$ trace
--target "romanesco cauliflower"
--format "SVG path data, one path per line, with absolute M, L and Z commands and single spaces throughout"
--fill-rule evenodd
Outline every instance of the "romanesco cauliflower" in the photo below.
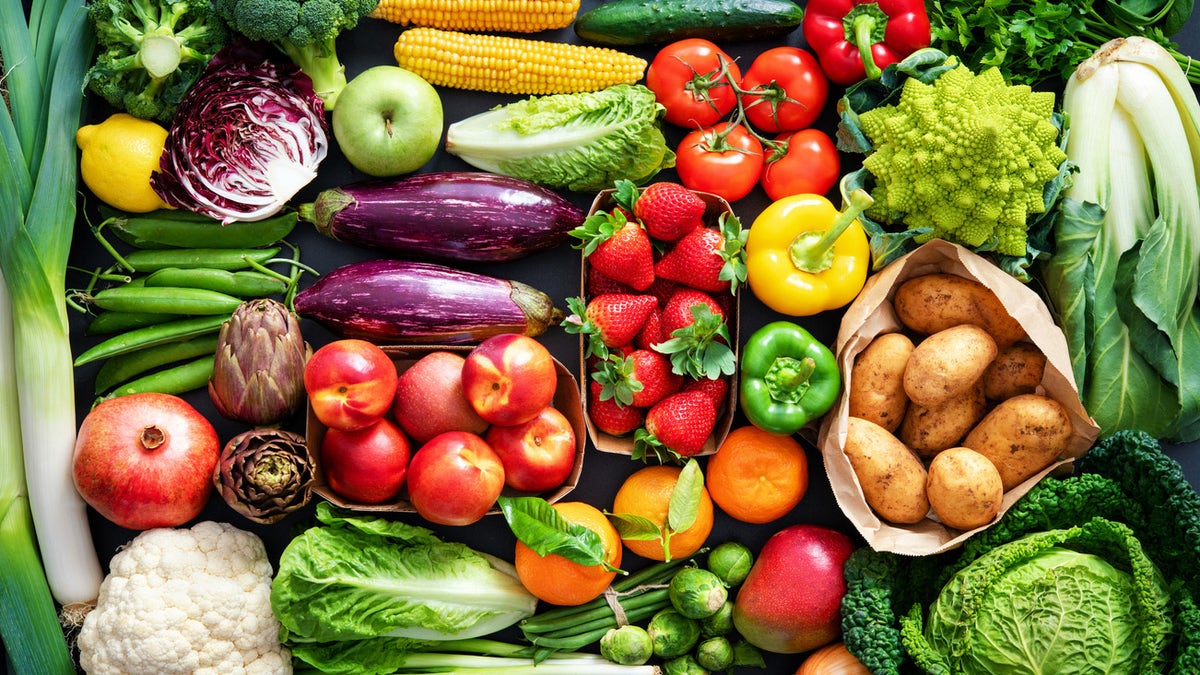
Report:
M 905 225 L 908 229 L 931 228 L 916 241 L 940 238 L 978 249 L 985 248 L 1016 257 L 1026 255 L 1027 215 L 1044 212 L 1044 186 L 1058 175 L 1060 164 L 1067 158 L 1057 144 L 1058 129 L 1051 121 L 1055 101 L 1053 92 L 1035 92 L 1026 86 L 1009 86 L 995 67 L 978 74 L 959 64 L 928 85 L 913 77 L 905 81 L 899 103 L 872 109 L 859 115 L 862 130 L 875 148 L 862 162 L 877 182 L 872 194 L 876 204 L 866 213 L 884 223 Z
M 102 583 L 96 608 L 87 615 L 78 638 L 81 667 L 90 675 L 286 675 L 292 673 L 291 654 L 279 641 L 280 625 L 270 606 L 272 567 L 260 537 L 225 523 L 204 521 L 189 529 L 158 528 L 142 532 L 111 559 L 109 574 Z

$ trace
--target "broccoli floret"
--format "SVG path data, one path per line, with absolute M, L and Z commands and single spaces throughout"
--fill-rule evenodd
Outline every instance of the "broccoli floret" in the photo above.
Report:
M 940 237 L 979 250 L 994 250 L 1014 257 L 1027 255 L 1028 215 L 1045 211 L 1045 185 L 1057 176 L 1066 156 L 1057 143 L 1059 128 L 1053 123 L 1054 93 L 1032 91 L 1026 86 L 1009 86 L 997 69 L 991 68 L 977 75 L 961 65 L 950 69 L 928 84 L 912 77 L 905 81 L 898 103 L 879 107 L 860 114 L 861 129 L 874 148 L 862 165 L 877 180 L 872 195 L 876 202 L 866 213 L 880 222 L 928 231 L 916 236 L 917 243 Z
M 182 0 L 175 2 L 151 0 L 96 0 L 89 5 L 89 16 L 97 38 L 97 58 L 86 76 L 89 89 L 104 98 L 109 104 L 134 116 L 163 123 L 169 122 L 187 90 L 203 72 L 209 61 L 229 40 L 229 31 L 213 13 L 211 4 L 206 0 Z
M 271 43 L 290 58 L 312 81 L 315 92 L 322 100 L 326 110 L 333 110 L 338 96 L 347 83 L 345 68 L 336 52 L 336 39 L 344 31 L 355 27 L 360 19 L 375 9 L 379 0 L 212 0 L 215 10 L 233 30 L 252 40 Z

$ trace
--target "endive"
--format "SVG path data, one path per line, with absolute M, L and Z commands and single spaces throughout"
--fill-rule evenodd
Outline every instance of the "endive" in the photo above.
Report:
M 0 268 L 12 301 L 2 309 L 12 314 L 12 356 L 0 373 L 17 395 L 16 405 L 4 405 L 4 429 L 21 429 L 20 442 L 9 432 L 4 438 L 0 503 L 20 506 L 21 481 L 7 470 L 19 464 L 16 453 L 23 453 L 29 500 L 47 582 L 53 597 L 65 606 L 85 605 L 96 598 L 102 573 L 89 530 L 85 506 L 72 484 L 71 461 L 76 426 L 71 350 L 65 304 L 65 272 L 75 218 L 76 168 L 74 134 L 80 122 L 84 74 L 92 54 L 93 39 L 83 0 L 46 0 L 32 3 L 31 16 L 25 17 L 22 0 L 0 0 L 0 53 L 3 57 L 8 106 L 0 106 Z M 0 591 L 6 602 L 46 607 L 46 600 L 28 576 L 15 576 L 8 564 L 36 565 L 35 554 L 16 548 L 25 533 L 6 531 L 0 541 L 4 566 Z M 10 650 L 20 640 L 44 641 L 66 652 L 58 626 L 24 620 L 23 615 L 0 612 L 4 641 Z M 36 652 L 14 655 L 18 672 L 38 673 L 73 672 L 69 658 L 51 665 Z
M 1064 88 L 1063 107 L 1069 121 L 1066 155 L 1079 168 L 1055 223 L 1056 252 L 1046 267 L 1044 276 L 1049 295 L 1068 340 L 1076 382 L 1086 408 L 1107 436 L 1121 429 L 1141 429 L 1168 440 L 1183 442 L 1200 439 L 1200 312 L 1196 305 L 1200 257 L 1200 201 L 1197 178 L 1200 173 L 1200 105 L 1185 75 L 1168 52 L 1150 39 L 1133 37 L 1110 41 L 1079 66 Z

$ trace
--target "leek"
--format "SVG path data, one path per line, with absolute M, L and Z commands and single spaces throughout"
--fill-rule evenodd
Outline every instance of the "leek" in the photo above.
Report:
M 25 487 L 19 416 L 17 410 L 17 390 L 12 343 L 13 336 L 9 293 L 0 275 L 0 553 L 0 567 L 4 572 L 0 577 L 0 634 L 17 673 L 74 673 L 74 665 L 64 636 L 59 626 L 54 602 L 38 557 L 31 513 Z
M 0 50 L 5 66 L 8 106 L 0 106 L 0 270 L 8 285 L 13 333 L 13 368 L 6 376 L 15 378 L 26 487 L 46 580 L 53 597 L 68 610 L 94 603 L 103 574 L 89 530 L 86 507 L 73 485 L 71 465 L 76 425 L 71 351 L 65 301 L 65 274 L 75 220 L 76 154 L 73 136 L 80 123 L 84 78 L 95 45 L 83 0 L 46 0 L 33 3 L 32 15 L 26 18 L 21 0 L 0 0 Z M 40 633 L 43 629 L 6 616 L 4 626 L 6 643 L 22 634 Z M 6 481 L 4 498 L 10 497 L 14 484 Z M 7 454 L 19 451 L 10 444 L 1 450 Z M 37 668 L 29 672 L 51 673 L 55 670 Z
M 1200 439 L 1200 310 L 1196 305 L 1200 263 L 1200 103 L 1180 67 L 1166 50 L 1151 40 L 1135 37 L 1110 41 L 1077 68 L 1064 90 L 1063 108 L 1070 124 L 1065 153 L 1079 171 L 1065 194 L 1054 228 L 1057 249 L 1045 268 L 1046 289 L 1068 341 L 1076 383 L 1085 406 L 1107 436 L 1123 429 L 1140 429 L 1175 443 Z

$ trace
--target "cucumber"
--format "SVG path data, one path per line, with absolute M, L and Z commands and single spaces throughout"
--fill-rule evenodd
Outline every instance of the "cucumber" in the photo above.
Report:
M 613 46 L 659 44 L 692 37 L 721 41 L 759 40 L 787 35 L 801 25 L 804 10 L 792 0 L 614 0 L 600 5 L 580 15 L 573 26 L 576 34 L 587 42 Z

